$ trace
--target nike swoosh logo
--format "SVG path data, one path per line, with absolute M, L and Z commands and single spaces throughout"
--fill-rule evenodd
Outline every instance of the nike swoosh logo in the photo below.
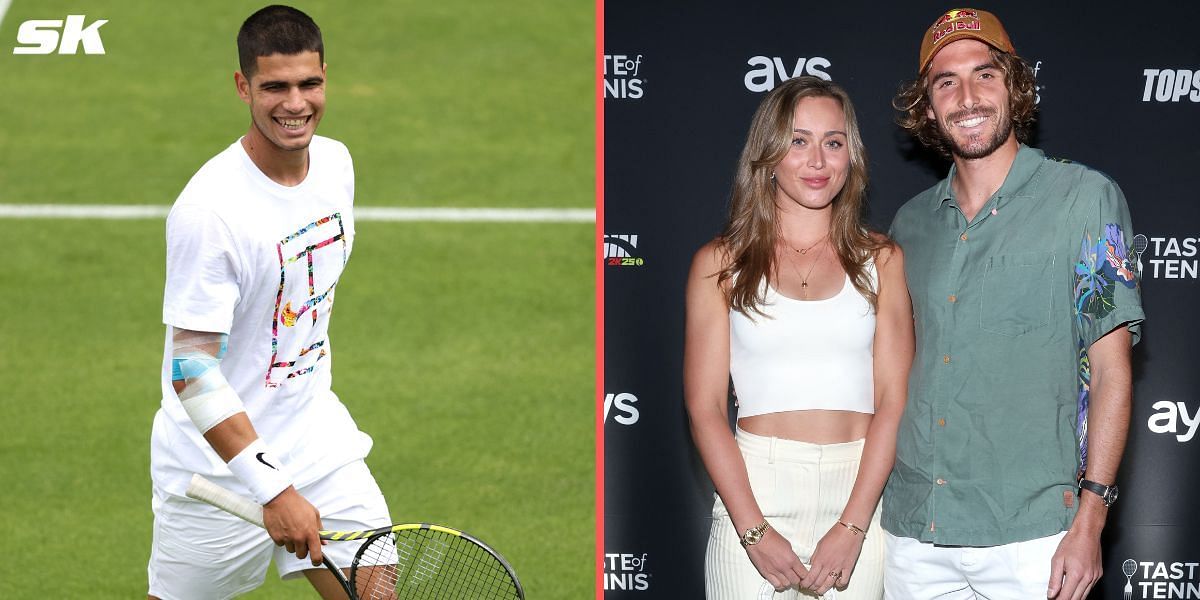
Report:
M 279 470 L 273 465 L 264 460 L 265 452 L 260 452 L 256 454 L 256 459 L 263 464 L 270 468 L 274 470 Z

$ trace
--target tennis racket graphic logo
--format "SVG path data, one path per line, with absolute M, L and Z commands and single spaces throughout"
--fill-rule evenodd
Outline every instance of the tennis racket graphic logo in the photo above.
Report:
M 1132 600 L 1132 591 L 1131 578 L 1134 574 L 1136 570 L 1137 564 L 1133 559 L 1126 559 L 1122 565 L 1122 571 L 1126 577 L 1127 582 L 1124 587 L 1123 594 L 1123 600 Z M 1138 237 L 1144 237 L 1139 235 Z
M 1144 253 L 1148 246 L 1148 238 L 1142 234 L 1138 234 L 1134 236 L 1132 244 L 1132 259 L 1137 265 L 1137 272 L 1140 277 L 1143 272 L 1143 265 L 1141 259 L 1142 254 Z

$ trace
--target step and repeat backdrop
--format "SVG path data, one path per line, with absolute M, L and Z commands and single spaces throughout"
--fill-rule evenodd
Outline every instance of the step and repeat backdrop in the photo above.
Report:
M 882 3 L 853 0 L 826 3 L 606 0 L 604 7 L 604 344 L 605 486 L 603 578 L 606 599 L 703 598 L 703 561 L 713 490 L 689 435 L 682 395 L 684 288 L 692 253 L 719 232 L 727 208 L 733 170 L 753 112 L 764 93 L 789 77 L 811 75 L 839 82 L 853 97 L 870 157 L 870 222 L 885 231 L 900 204 L 946 175 L 949 163 L 923 149 L 895 124 L 890 101 L 900 82 L 915 76 L 921 33 L 951 5 L 921 1 Z M 1200 324 L 1200 58 L 1200 6 L 1193 3 L 1139 2 L 1051 3 L 1024 0 L 976 4 L 997 14 L 1038 79 L 1039 117 L 1032 144 L 1049 154 L 1089 165 L 1115 178 L 1128 198 L 1138 245 L 1146 321 L 1143 340 L 1134 350 L 1135 388 L 1129 443 L 1119 479 L 1122 497 L 1111 513 L 1104 540 L 1105 575 L 1091 599 L 1200 599 L 1200 439 L 1200 370 L 1195 349 Z

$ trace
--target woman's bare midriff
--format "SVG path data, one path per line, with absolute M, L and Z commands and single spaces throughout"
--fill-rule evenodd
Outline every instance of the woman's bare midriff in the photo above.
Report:
M 800 410 L 753 416 L 739 419 L 737 424 L 742 430 L 759 436 L 772 437 L 817 444 L 829 444 L 849 442 L 865 438 L 873 415 L 865 413 L 831 410 Z

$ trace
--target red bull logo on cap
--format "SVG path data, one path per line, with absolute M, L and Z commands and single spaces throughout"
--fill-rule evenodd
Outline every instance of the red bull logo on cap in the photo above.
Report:
M 966 9 L 953 9 L 946 12 L 930 29 L 935 29 L 950 21 L 962 18 L 967 18 L 978 19 L 979 15 L 976 10 Z
M 935 28 L 932 34 L 932 41 L 935 45 L 946 36 L 954 32 L 967 30 L 972 31 L 981 31 L 981 26 L 980 21 L 976 18 L 965 20 L 956 20 L 945 25 L 945 27 Z M 975 12 L 973 11 L 961 11 L 964 12 Z

